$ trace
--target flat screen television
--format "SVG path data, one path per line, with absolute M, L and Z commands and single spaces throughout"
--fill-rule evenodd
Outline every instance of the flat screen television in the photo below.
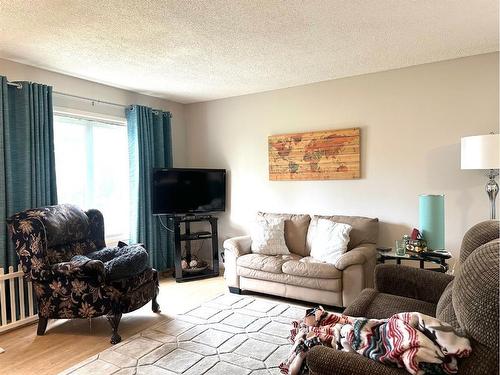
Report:
M 175 168 L 170 168 L 166 169 L 153 169 L 153 189 L 152 210 L 154 215 L 170 214 L 206 213 L 210 212 L 225 211 L 226 191 L 226 171 L 223 169 L 197 169 Z

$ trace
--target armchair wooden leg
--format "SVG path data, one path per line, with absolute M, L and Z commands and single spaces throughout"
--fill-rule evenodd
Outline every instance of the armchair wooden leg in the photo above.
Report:
M 49 318 L 46 318 L 39 316 L 37 332 L 37 335 L 41 336 L 44 335 L 45 332 L 47 327 L 48 319 Z
M 152 311 L 155 313 L 159 313 L 161 312 L 160 307 L 157 301 L 157 297 L 159 293 L 159 277 L 157 272 L 155 272 L 153 278 L 153 279 L 155 286 L 155 294 L 152 300 Z
M 235 294 L 239 294 L 240 296 L 241 292 L 241 289 L 236 287 L 229 287 L 229 289 L 230 293 Z
M 154 296 L 152 300 L 152 311 L 155 313 L 161 313 L 160 306 L 157 301 L 157 296 Z
M 109 323 L 110 323 L 112 330 L 112 334 L 111 339 L 110 341 L 113 345 L 118 343 L 121 341 L 121 337 L 118 333 L 118 328 L 122 315 L 121 311 L 117 313 L 110 313 L 106 316 Z

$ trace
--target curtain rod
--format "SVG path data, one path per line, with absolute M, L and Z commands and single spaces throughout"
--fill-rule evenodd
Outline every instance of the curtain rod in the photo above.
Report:
M 115 106 L 127 109 L 130 109 L 134 106 L 130 105 L 125 105 L 96 99 L 70 94 L 65 93 L 57 91 L 53 91 L 53 94 L 70 97 L 76 99 L 89 101 L 93 104 L 95 103 L 108 105 Z M 7 85 L 17 87 L 15 88 L 22 89 L 22 86 L 23 87 L 21 83 L 11 82 L 7 81 Z M 157 114 L 161 111 L 158 110 L 154 110 L 153 112 Z M 162 111 L 169 113 L 171 118 L 172 117 L 171 113 L 167 111 Z
M 115 106 L 123 108 L 132 108 L 132 106 L 130 105 L 126 105 L 105 101 L 104 101 L 97 99 L 89 98 L 87 97 L 70 94 L 65 93 L 57 91 L 53 91 L 53 95 L 54 94 L 62 96 L 65 96 L 77 99 L 89 101 L 93 104 L 95 103 L 108 105 Z
M 73 98 L 82 100 L 91 101 L 92 103 L 107 104 L 105 105 L 117 106 L 123 108 L 130 108 L 133 106 L 129 105 L 124 105 L 116 103 L 105 101 L 100 100 L 71 94 L 69 94 L 57 91 L 53 91 L 53 94 L 70 97 Z M 11 82 L 7 81 L 7 85 L 15 87 L 19 89 L 23 87 L 21 83 Z
M 7 81 L 7 85 L 10 86 L 16 87 L 16 88 L 20 89 L 22 88 L 22 84 L 18 83 L 11 82 Z

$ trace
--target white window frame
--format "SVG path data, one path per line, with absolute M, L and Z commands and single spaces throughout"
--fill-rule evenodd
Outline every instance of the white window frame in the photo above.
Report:
M 107 123 L 113 125 L 117 125 L 126 126 L 127 122 L 125 116 L 121 117 L 103 114 L 85 111 L 83 111 L 65 107 L 59 107 L 55 106 L 53 110 L 53 114 L 61 116 L 73 117 L 78 119 L 91 120 Z
M 60 116 L 71 117 L 77 119 L 90 120 L 117 126 L 122 126 L 126 127 L 127 123 L 125 116 L 121 117 L 104 114 L 83 111 L 65 107 L 55 106 L 53 109 L 54 116 Z M 116 246 L 119 241 L 128 241 L 129 239 L 123 237 L 129 234 L 122 234 L 124 235 L 110 236 L 106 236 L 105 239 L 107 246 Z

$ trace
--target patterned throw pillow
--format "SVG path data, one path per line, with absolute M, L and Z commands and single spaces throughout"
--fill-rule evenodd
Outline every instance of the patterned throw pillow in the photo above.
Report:
M 251 236 L 252 240 L 251 249 L 253 253 L 265 255 L 279 255 L 290 254 L 285 242 L 284 233 L 284 219 L 272 219 L 258 218 L 254 224 L 252 229 Z
M 339 223 L 326 219 L 318 219 L 318 220 L 311 246 L 311 257 L 327 263 L 334 264 L 340 256 L 346 252 L 350 238 L 349 234 L 353 226 L 343 223 Z

